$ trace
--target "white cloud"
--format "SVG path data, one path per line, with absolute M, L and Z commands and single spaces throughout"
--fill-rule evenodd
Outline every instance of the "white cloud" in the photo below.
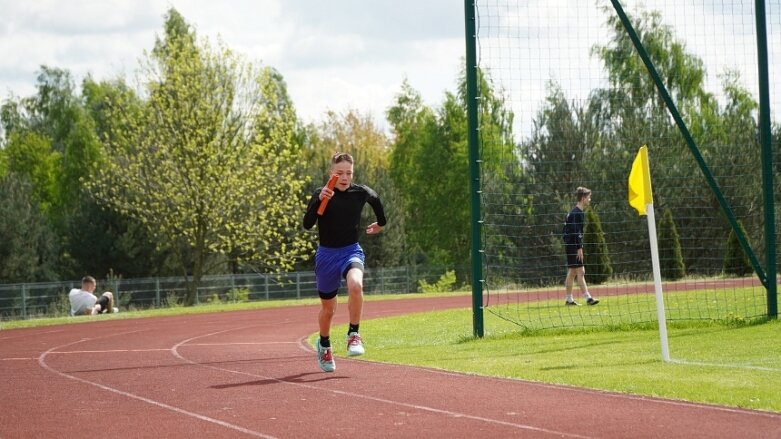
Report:
M 319 121 L 327 110 L 357 109 L 381 119 L 406 77 L 428 105 L 438 106 L 446 90 L 454 92 L 465 54 L 463 3 L 449 0 L 407 0 L 368 2 L 361 0 L 322 1 L 318 0 L 234 0 L 219 2 L 203 0 L 42 0 L 34 1 L 0 0 L 0 99 L 11 93 L 20 96 L 32 95 L 40 65 L 68 69 L 78 83 L 89 73 L 98 80 L 133 75 L 145 50 L 152 50 L 156 36 L 163 32 L 164 16 L 171 6 L 178 10 L 202 38 L 221 39 L 225 45 L 249 60 L 276 68 L 283 75 L 301 117 L 308 121 Z M 598 62 L 587 54 L 592 43 L 606 39 L 603 13 L 590 2 L 571 0 L 531 0 L 520 3 L 518 15 L 489 16 L 487 7 L 479 10 L 481 24 L 504 25 L 510 36 L 493 48 L 482 46 L 504 60 L 496 78 L 512 94 L 518 121 L 526 124 L 544 95 L 547 80 L 554 78 L 573 93 L 593 87 L 605 79 Z M 705 58 L 711 88 L 718 88 L 718 73 L 734 64 L 755 65 L 756 48 L 750 35 L 744 35 L 754 24 L 746 6 L 740 12 L 709 9 L 710 2 L 677 2 L 675 10 L 667 3 L 664 17 L 687 42 L 687 47 Z M 781 60 L 781 48 L 777 43 L 781 25 L 779 0 L 768 1 L 771 60 Z M 714 32 L 723 28 L 734 34 L 727 39 Z M 744 75 L 746 84 L 757 84 L 750 72 Z M 725 47 L 742 47 L 746 49 L 729 54 Z M 646 0 L 647 7 L 658 7 L 658 0 Z M 483 39 L 492 31 L 486 26 L 480 30 Z M 771 89 L 777 102 L 779 93 Z
M 152 50 L 156 36 L 163 32 L 164 15 L 170 7 L 176 8 L 193 27 L 200 38 L 208 38 L 212 43 L 219 39 L 228 47 L 251 61 L 274 67 L 283 75 L 301 117 L 308 121 L 319 121 L 327 110 L 357 109 L 381 120 L 405 76 L 429 104 L 436 106 L 446 88 L 453 90 L 463 51 L 463 6 L 444 0 L 425 2 L 407 0 L 371 3 L 360 1 L 323 2 L 319 1 L 247 0 L 212 2 L 201 0 L 92 0 L 19 2 L 12 0 L 0 0 L 0 91 L 0 96 L 33 94 L 37 72 L 41 65 L 67 69 L 78 83 L 88 74 L 99 80 L 133 75 L 145 50 Z

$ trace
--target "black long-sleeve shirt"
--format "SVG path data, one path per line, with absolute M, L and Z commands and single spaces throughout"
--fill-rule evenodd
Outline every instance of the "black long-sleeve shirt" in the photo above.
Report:
M 575 206 L 566 217 L 564 228 L 564 240 L 566 244 L 575 245 L 578 249 L 583 247 L 583 236 L 584 230 L 585 214 L 579 207 Z
M 324 247 L 337 248 L 357 243 L 359 238 L 361 212 L 366 203 L 371 206 L 376 216 L 378 225 L 385 226 L 387 222 L 382 203 L 377 193 L 367 186 L 363 185 L 351 184 L 346 191 L 335 190 L 322 216 L 317 216 L 317 210 L 321 202 L 319 197 L 322 187 L 316 190 L 310 200 L 305 214 L 303 218 L 303 227 L 310 230 L 316 222 L 318 226 L 319 243 Z

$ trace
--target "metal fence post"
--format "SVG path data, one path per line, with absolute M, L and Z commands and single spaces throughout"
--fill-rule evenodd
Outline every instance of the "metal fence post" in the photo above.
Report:
M 296 272 L 296 295 L 297 299 L 300 299 L 301 297 L 300 284 L 300 272 Z
M 22 311 L 21 309 L 22 318 L 25 319 L 27 318 L 26 301 L 26 291 L 27 287 L 26 284 L 23 284 L 21 293 L 22 297 Z
M 236 298 L 237 294 L 236 291 L 235 278 L 235 274 L 232 273 L 231 276 L 231 288 L 233 299 L 233 303 L 235 303 L 237 302 Z
M 160 280 L 156 276 L 155 281 L 155 294 L 156 292 L 155 299 L 155 304 L 157 308 L 160 308 L 161 304 L 160 299 L 161 301 L 160 294 Z

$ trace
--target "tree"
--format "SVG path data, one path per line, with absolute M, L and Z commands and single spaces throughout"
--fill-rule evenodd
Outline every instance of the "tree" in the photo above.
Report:
M 685 266 L 681 250 L 678 232 L 670 208 L 665 208 L 659 227 L 659 232 L 658 239 L 661 276 L 665 279 L 670 280 L 677 280 L 685 277 Z
M 146 276 L 164 266 L 159 255 L 149 243 L 150 239 L 127 239 L 128 228 L 139 229 L 120 214 L 97 205 L 96 200 L 85 190 L 85 181 L 95 177 L 95 169 L 100 168 L 104 157 L 103 149 L 93 115 L 103 115 L 92 109 L 99 105 L 95 90 L 100 88 L 88 78 L 85 82 L 84 98 L 79 97 L 69 73 L 65 70 L 42 66 L 35 95 L 18 99 L 12 99 L 3 105 L 2 122 L 9 135 L 3 158 L 15 171 L 26 176 L 32 187 L 34 199 L 47 219 L 60 253 L 57 272 L 64 277 L 80 277 L 86 273 L 101 277 L 113 268 L 118 273 Z
M 574 189 L 580 186 L 602 188 L 606 186 L 599 184 L 603 170 L 592 169 L 589 162 L 597 150 L 605 146 L 601 144 L 602 133 L 598 124 L 590 115 L 589 109 L 568 100 L 558 84 L 551 82 L 548 86 L 548 96 L 535 118 L 531 137 L 517 145 L 517 155 L 522 158 L 524 172 L 518 176 L 513 176 L 514 184 L 506 191 L 514 194 L 514 199 L 500 204 L 524 206 L 513 213 L 524 227 L 518 227 L 519 232 L 514 240 L 523 261 L 521 270 L 525 272 L 524 281 L 546 282 L 545 278 L 558 279 L 558 268 L 562 250 L 558 232 L 565 215 L 571 207 Z M 552 272 L 551 267 L 557 267 L 556 273 Z
M 158 249 L 154 238 L 146 227 L 139 221 L 100 203 L 88 191 L 82 190 L 78 198 L 71 203 L 76 209 L 71 215 L 67 232 L 71 244 L 69 252 L 81 270 L 103 278 L 110 273 L 129 277 L 169 276 L 176 273 L 169 248 Z M 102 145 L 108 142 L 111 129 L 122 123 L 122 119 L 112 120 L 110 106 L 112 102 L 125 102 L 126 113 L 139 114 L 143 104 L 140 98 L 120 79 L 97 82 L 88 76 L 82 84 L 83 107 L 94 124 L 94 133 L 101 143 L 101 154 L 91 162 L 90 169 L 103 168 L 107 159 Z M 86 180 L 95 178 L 94 172 L 90 175 L 82 175 Z
M 279 74 L 269 68 L 260 68 L 242 61 L 225 48 L 214 49 L 206 42 L 198 45 L 195 33 L 174 8 L 166 15 L 164 39 L 158 39 L 144 66 L 147 99 L 139 106 L 124 94 L 118 94 L 108 110 L 112 126 L 107 137 L 107 164 L 88 185 L 95 197 L 120 212 L 141 222 L 161 246 L 168 246 L 176 256 L 187 286 L 186 305 L 194 304 L 202 276 L 210 270 L 231 260 L 263 270 L 285 270 L 312 251 L 312 246 L 299 224 L 304 207 L 303 190 L 306 181 L 294 173 L 299 152 L 296 142 L 295 111 Z
M 651 172 L 654 177 L 654 196 L 657 202 L 674 210 L 678 219 L 676 223 L 682 242 L 701 242 L 712 246 L 722 242 L 725 219 L 703 223 L 701 218 L 720 207 L 690 151 L 622 23 L 610 7 L 606 7 L 607 23 L 612 35 L 610 43 L 592 48 L 592 54 L 601 60 L 608 74 L 609 84 L 608 88 L 593 90 L 589 97 L 588 118 L 596 121 L 602 134 L 600 145 L 594 148 L 586 161 L 588 173 L 599 180 L 591 184 L 595 187 L 609 187 L 625 180 L 627 168 L 611 164 L 630 163 L 638 147 L 647 144 L 652 155 Z M 759 156 L 752 113 L 756 107 L 747 92 L 739 87 L 734 74 L 724 75 L 723 90 L 728 106 L 720 111 L 718 100 L 705 87 L 706 70 L 702 59 L 687 51 L 686 43 L 675 36 L 672 28 L 664 24 L 660 13 L 642 11 L 630 20 L 699 150 L 738 217 L 751 219 L 751 225 L 760 223 L 757 206 L 761 191 L 758 161 Z M 720 268 L 700 247 L 683 247 L 681 251 L 689 271 L 714 272 Z M 620 197 L 607 197 L 599 206 L 604 220 L 614 225 L 626 222 L 626 201 Z M 647 243 L 635 239 L 630 227 L 622 227 L 610 235 L 629 246 L 622 254 L 629 255 L 639 250 Z M 623 270 L 632 271 L 640 268 L 631 259 L 619 263 Z
M 728 275 L 745 276 L 753 273 L 753 269 L 751 265 L 748 257 L 741 247 L 734 229 L 731 229 L 725 246 L 725 252 L 723 262 L 723 272 Z M 742 229 L 743 227 L 742 222 L 738 221 L 738 226 Z
M 431 221 L 429 212 L 438 208 L 429 204 L 437 190 L 428 186 L 435 180 L 431 175 L 430 157 L 427 153 L 443 147 L 438 138 L 438 121 L 434 111 L 423 104 L 420 94 L 405 80 L 393 106 L 388 109 L 386 115 L 392 127 L 392 146 L 390 159 L 390 171 L 394 184 L 399 188 L 404 209 L 406 223 L 416 225 L 408 229 L 408 246 L 412 250 L 411 261 L 419 263 L 448 263 L 448 257 L 436 242 L 432 243 L 432 236 L 428 235 L 428 231 L 435 226 Z M 440 171 L 448 172 L 449 162 L 440 162 Z M 455 169 L 463 169 L 465 164 L 459 164 Z
M 27 130 L 11 131 L 6 146 L 3 150 L 3 155 L 9 169 L 25 178 L 30 186 L 32 199 L 37 203 L 44 214 L 48 214 L 58 198 L 57 173 L 61 154 L 51 150 L 49 140 L 37 133 Z
M 589 284 L 601 284 L 605 282 L 612 276 L 613 270 L 600 218 L 592 207 L 586 210 L 586 224 L 584 228 L 583 246 L 584 260 L 584 264 L 586 268 L 586 279 Z
M 470 257 L 469 251 L 471 238 L 470 227 L 469 159 L 466 108 L 466 72 L 462 71 L 459 78 L 457 94 L 446 92 L 442 106 L 436 111 L 423 105 L 419 94 L 405 81 L 394 105 L 388 109 L 387 116 L 393 130 L 391 161 L 392 178 L 401 191 L 407 217 L 406 222 L 415 226 L 408 228 L 411 249 L 420 249 L 422 259 L 436 264 L 465 266 Z M 512 156 L 512 112 L 507 109 L 505 98 L 492 84 L 490 78 L 479 71 L 478 78 L 482 94 L 478 110 L 480 114 L 480 130 L 483 141 L 483 154 Z M 482 172 L 496 176 L 502 174 L 502 164 L 483 164 Z
M 33 194 L 33 187 L 26 176 L 12 172 L 0 178 L 0 282 L 7 283 L 32 282 L 50 280 L 56 276 L 57 242 Z

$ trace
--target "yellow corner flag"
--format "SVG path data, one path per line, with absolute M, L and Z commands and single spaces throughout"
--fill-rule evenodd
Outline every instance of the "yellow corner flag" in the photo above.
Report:
M 640 149 L 633 163 L 628 181 L 628 203 L 637 210 L 640 215 L 646 215 L 646 204 L 653 204 L 649 164 L 648 159 L 647 148 L 644 144 Z

